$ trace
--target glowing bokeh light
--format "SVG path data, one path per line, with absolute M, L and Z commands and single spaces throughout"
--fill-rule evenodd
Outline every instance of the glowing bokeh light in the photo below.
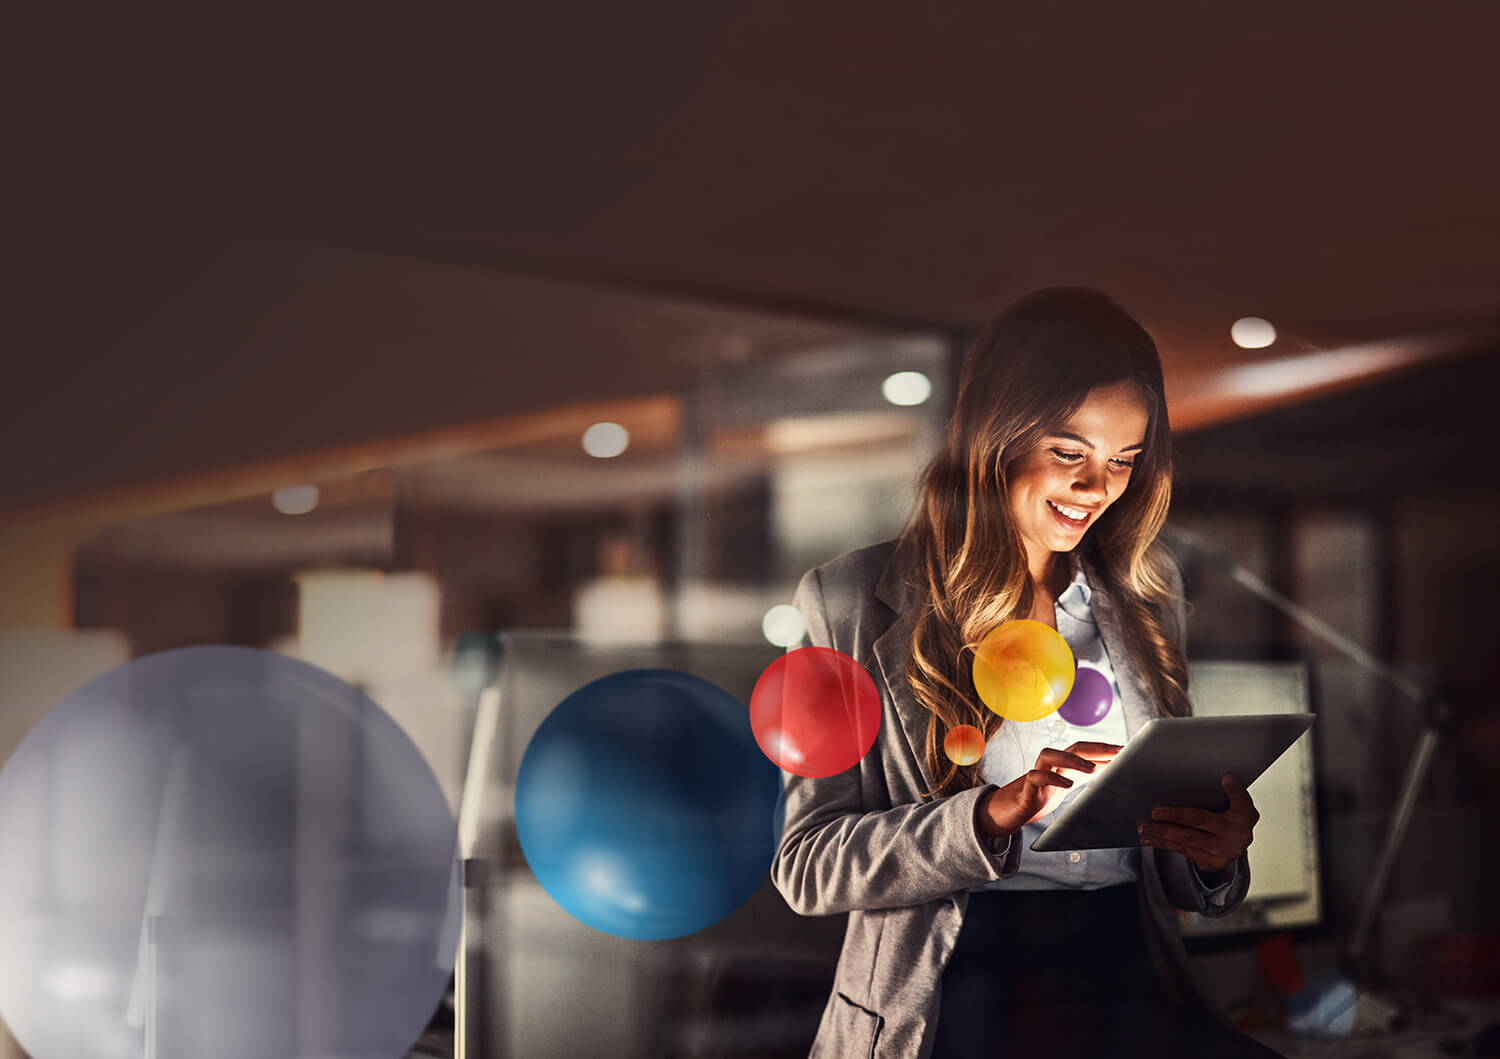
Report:
M 1076 663 L 1071 650 L 1058 632 L 1044 623 L 1030 620 L 1015 620 L 1003 623 L 985 637 L 975 652 L 973 677 L 977 693 L 987 707 L 1005 719 L 1015 721 L 1035 721 L 1054 713 L 1066 700 L 1073 686 Z
M 763 753 L 781 769 L 807 778 L 832 776 L 855 765 L 872 747 L 880 724 L 881 708 L 879 693 L 869 673 L 858 661 L 832 648 L 806 647 L 789 652 L 768 666 L 753 689 L 750 705 L 751 726 Z
M 933 389 L 931 381 L 925 374 L 915 371 L 901 371 L 890 375 L 882 382 L 882 395 L 891 404 L 902 407 L 909 407 L 921 405 L 929 399 Z
M 320 495 L 317 485 L 308 484 L 278 489 L 272 495 L 272 504 L 279 513 L 290 515 L 300 515 L 309 513 L 317 507 Z
M 801 640 L 806 631 L 806 623 L 801 613 L 796 607 L 786 604 L 779 604 L 769 609 L 764 616 L 762 622 L 762 633 L 771 644 L 780 647 L 788 647 Z
M 625 452 L 629 444 L 629 434 L 625 427 L 617 423 L 609 422 L 600 422 L 592 425 L 584 432 L 582 443 L 584 450 L 587 454 L 596 458 L 614 458 Z
M 1231 338 L 1239 347 L 1247 349 L 1258 349 L 1270 346 L 1276 339 L 1276 329 L 1265 319 L 1257 317 L 1245 317 L 1235 321 L 1231 328 Z

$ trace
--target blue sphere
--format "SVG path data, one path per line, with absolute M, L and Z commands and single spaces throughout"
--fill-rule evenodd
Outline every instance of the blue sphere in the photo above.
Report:
M 718 923 L 741 905 L 765 878 L 775 852 L 780 774 L 755 742 L 746 707 L 711 682 L 676 671 L 641 669 L 612 674 L 584 686 L 559 703 L 536 731 L 520 763 L 515 794 L 516 823 L 522 851 L 539 883 L 573 918 L 610 935 L 639 940 L 662 940 L 694 933 Z

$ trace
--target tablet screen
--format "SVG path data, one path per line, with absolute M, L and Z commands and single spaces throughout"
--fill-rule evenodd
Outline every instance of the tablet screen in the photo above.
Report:
M 1140 845 L 1137 827 L 1157 805 L 1189 806 L 1221 812 L 1228 804 L 1219 778 L 1229 772 L 1247 787 L 1312 725 L 1314 716 L 1281 714 L 1229 717 L 1155 718 L 1142 727 L 1115 759 L 1095 772 L 1086 788 L 1064 806 L 1051 826 L 1029 847 L 1038 852 L 1132 847 Z

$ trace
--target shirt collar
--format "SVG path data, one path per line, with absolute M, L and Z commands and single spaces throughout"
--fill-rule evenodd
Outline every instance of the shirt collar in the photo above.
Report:
M 1076 550 L 1069 553 L 1072 575 L 1071 581 L 1058 598 L 1058 602 L 1064 604 L 1080 601 L 1085 606 L 1089 605 L 1092 593 L 1081 558 Z

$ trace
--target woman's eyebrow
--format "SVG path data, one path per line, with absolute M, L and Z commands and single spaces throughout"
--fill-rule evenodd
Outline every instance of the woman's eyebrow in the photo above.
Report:
M 1050 436 L 1072 440 L 1092 450 L 1097 448 L 1092 442 L 1080 435 L 1066 431 L 1052 431 Z M 1144 449 L 1144 442 L 1123 447 L 1120 452 L 1127 452 Z

